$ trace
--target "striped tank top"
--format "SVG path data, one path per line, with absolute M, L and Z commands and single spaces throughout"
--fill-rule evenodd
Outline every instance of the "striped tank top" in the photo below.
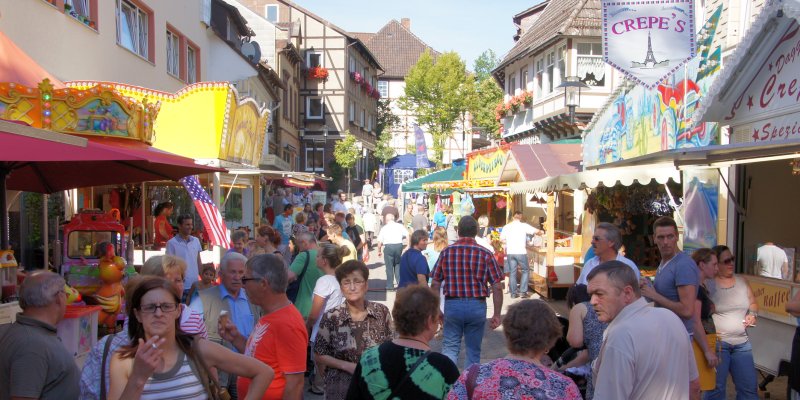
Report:
M 168 399 L 172 400 L 185 399 L 207 399 L 208 397 L 204 387 L 191 365 L 184 352 L 179 351 L 178 360 L 170 370 L 162 373 L 155 373 L 149 378 L 144 387 L 141 397 L 142 400 L 153 400 Z

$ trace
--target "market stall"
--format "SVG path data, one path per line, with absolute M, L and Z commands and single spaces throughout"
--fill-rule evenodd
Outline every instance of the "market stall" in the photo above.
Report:
M 789 0 L 766 4 L 737 49 L 730 57 L 719 79 L 710 89 L 708 97 L 712 100 L 698 111 L 698 118 L 728 126 L 727 144 L 700 149 L 692 158 L 675 160 L 681 167 L 687 169 L 709 170 L 719 175 L 728 195 L 719 198 L 720 217 L 725 223 L 720 232 L 720 242 L 727 243 L 735 253 L 737 270 L 749 283 L 759 305 L 758 326 L 747 328 L 757 369 L 773 375 L 784 375 L 793 366 L 789 364 L 792 339 L 798 321 L 785 312 L 785 304 L 800 288 L 798 254 L 800 239 L 796 234 L 796 223 L 800 218 L 800 212 L 795 205 L 800 194 L 800 101 L 799 95 L 800 60 L 795 55 L 800 44 L 800 1 Z M 787 274 L 782 272 L 780 278 L 761 276 L 756 264 L 758 248 L 770 241 L 784 250 L 789 261 Z

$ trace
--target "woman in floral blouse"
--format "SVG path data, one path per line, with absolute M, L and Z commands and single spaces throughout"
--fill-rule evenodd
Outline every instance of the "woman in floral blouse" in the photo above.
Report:
M 336 269 L 335 275 L 341 287 L 345 302 L 325 313 L 320 323 L 314 349 L 316 361 L 326 367 L 324 380 L 325 386 L 324 391 L 326 400 L 344 399 L 357 364 L 363 351 L 393 338 L 391 315 L 387 307 L 381 304 L 367 301 L 365 297 L 367 292 L 369 271 L 364 263 L 352 260 L 344 263 Z

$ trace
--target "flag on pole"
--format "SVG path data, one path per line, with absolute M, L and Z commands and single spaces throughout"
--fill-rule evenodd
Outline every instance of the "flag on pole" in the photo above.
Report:
M 230 248 L 230 243 L 226 226 L 219 210 L 207 193 L 200 184 L 196 176 L 188 176 L 178 180 L 184 186 L 190 195 L 201 218 L 205 229 L 210 239 L 212 245 L 216 245 L 225 248 Z
M 425 138 L 424 133 L 421 128 L 417 125 L 415 125 L 415 137 L 416 159 L 416 168 L 429 168 L 430 162 L 427 156 L 427 151 Z

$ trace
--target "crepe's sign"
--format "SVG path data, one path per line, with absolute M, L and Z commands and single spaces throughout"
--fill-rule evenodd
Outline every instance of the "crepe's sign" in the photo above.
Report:
M 602 4 L 603 10 L 603 24 L 604 58 L 606 62 L 622 72 L 631 79 L 649 88 L 654 87 L 688 61 L 695 56 L 696 51 L 694 19 L 694 0 L 661 0 L 615 1 L 604 0 Z

